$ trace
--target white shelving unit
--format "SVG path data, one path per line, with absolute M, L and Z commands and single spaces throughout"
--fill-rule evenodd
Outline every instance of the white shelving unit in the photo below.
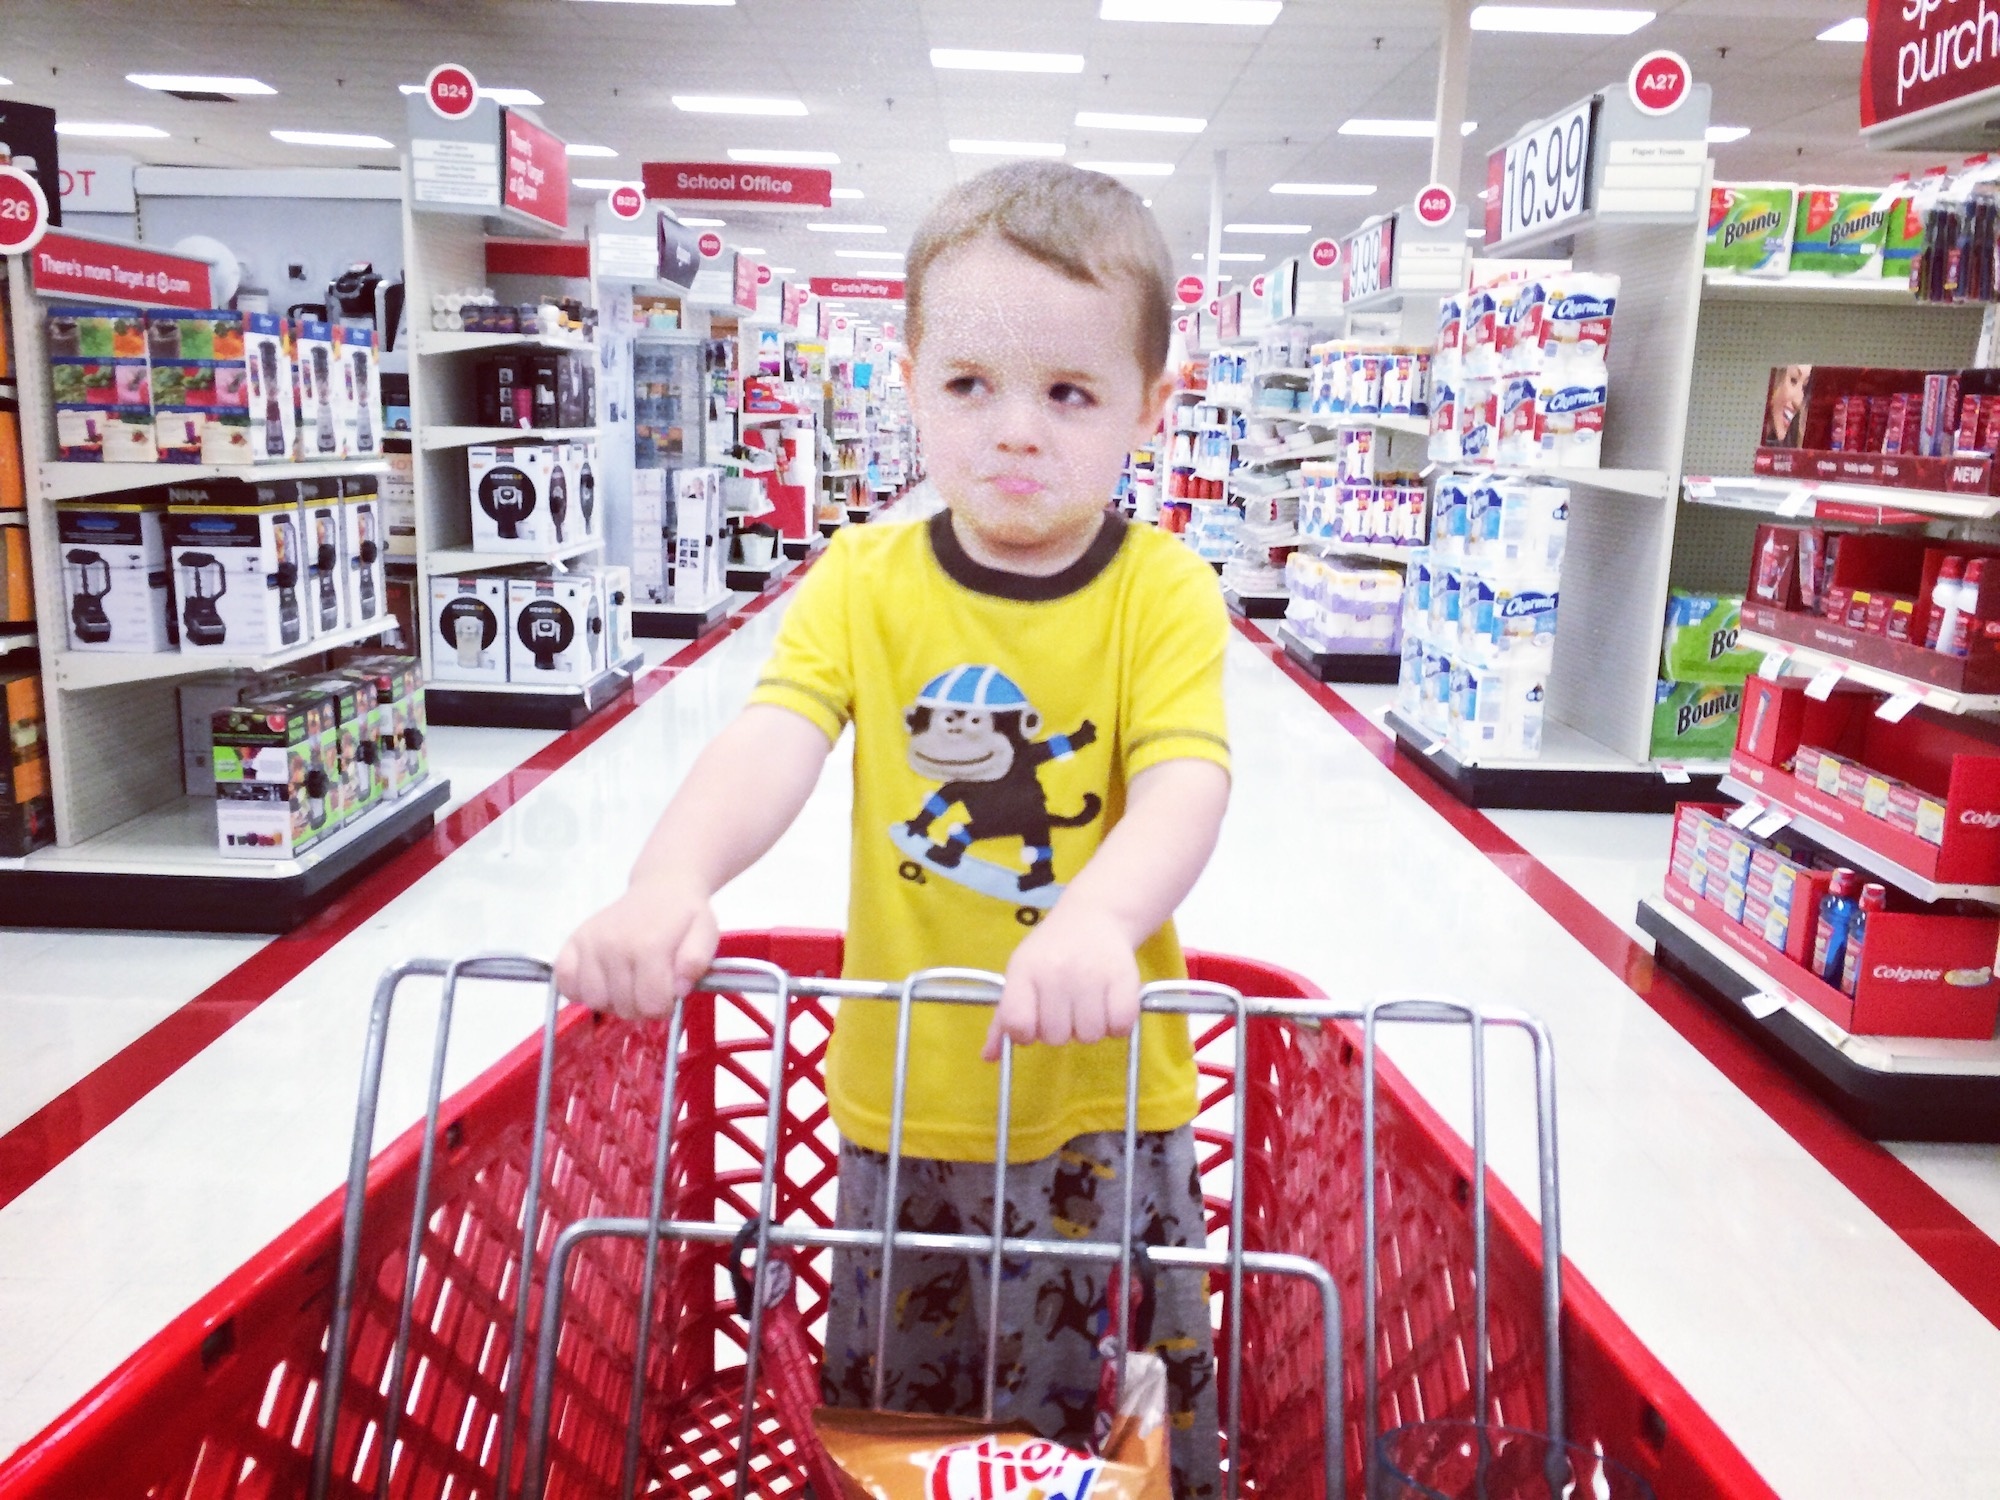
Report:
M 41 655 L 51 794 L 57 842 L 20 858 L 0 859 L 0 909 L 17 925 L 263 932 L 285 931 L 302 921 L 353 873 L 424 836 L 449 793 L 448 783 L 436 777 L 292 861 L 227 858 L 218 849 L 213 799 L 186 796 L 183 784 L 177 685 L 187 678 L 226 668 L 270 669 L 308 662 L 330 649 L 376 640 L 397 629 L 393 615 L 264 655 L 203 652 L 99 653 L 69 651 L 55 501 L 130 495 L 153 486 L 221 478 L 278 479 L 383 474 L 388 466 L 379 458 L 233 466 L 67 462 L 57 459 L 41 299 L 32 290 L 24 257 L 8 257 L 7 291 L 38 625 L 0 641 L 36 645 Z

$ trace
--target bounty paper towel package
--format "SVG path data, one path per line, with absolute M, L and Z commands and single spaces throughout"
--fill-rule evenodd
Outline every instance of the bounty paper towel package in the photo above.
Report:
M 1783 276 L 1791 267 L 1796 190 L 1789 184 L 1765 183 L 1717 184 L 1711 188 L 1707 241 L 1704 259 L 1705 268 L 1751 275 Z
M 1880 275 L 1888 207 L 1881 189 L 1801 188 L 1798 195 L 1791 255 L 1791 271 L 1840 275 Z
M 1674 682 L 1739 686 L 1761 661 L 1761 652 L 1737 647 L 1742 600 L 1740 596 L 1696 594 L 1674 588 L 1669 595 L 1662 656 L 1663 675 Z
M 1909 280 L 1925 239 L 1924 220 L 1912 197 L 1906 195 L 1896 198 L 1890 206 L 1885 222 L 1881 274 L 1886 279 Z
M 1651 752 L 1655 759 L 1706 760 L 1728 760 L 1735 745 L 1742 697 L 1742 686 L 1661 681 L 1657 683 Z

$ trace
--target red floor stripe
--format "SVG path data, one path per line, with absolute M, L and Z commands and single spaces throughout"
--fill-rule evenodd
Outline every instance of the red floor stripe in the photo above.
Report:
M 1463 804 L 1396 745 L 1393 738 L 1329 687 L 1315 680 L 1249 622 L 1233 617 L 1235 627 L 1382 764 L 1485 856 L 1840 1181 L 1987 1320 L 2000 1327 L 2000 1245 L 1882 1146 L 1860 1135 L 1781 1065 L 1668 974 L 1618 925 L 1476 809 Z
M 579 727 L 565 733 L 440 820 L 427 837 L 369 875 L 299 928 L 274 940 L 0 1137 L 0 1210 L 4 1208 L 341 941 L 494 822 L 526 794 L 597 741 L 787 591 L 804 573 L 797 568 L 774 590 L 759 596 L 712 634 L 684 648 L 639 679 L 634 688 Z

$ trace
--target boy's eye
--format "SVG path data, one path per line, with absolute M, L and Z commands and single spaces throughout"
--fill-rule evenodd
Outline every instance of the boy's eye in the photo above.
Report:
M 962 397 L 983 393 L 986 382 L 980 377 L 969 375 L 960 375 L 946 382 L 945 389 L 949 394 Z
M 1050 391 L 1050 398 L 1060 405 L 1083 407 L 1095 404 L 1095 398 L 1084 388 L 1069 382 L 1061 382 L 1052 387 Z

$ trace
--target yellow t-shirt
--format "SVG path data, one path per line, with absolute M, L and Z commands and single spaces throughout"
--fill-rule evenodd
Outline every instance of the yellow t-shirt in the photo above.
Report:
M 845 976 L 899 982 L 918 969 L 947 965 L 1003 971 L 1017 944 L 1121 817 L 1130 778 L 1164 760 L 1198 757 L 1229 767 L 1222 686 L 1227 620 L 1211 569 L 1170 535 L 1109 516 L 1087 553 L 1063 573 L 1042 579 L 984 568 L 959 546 L 947 511 L 926 522 L 842 530 L 800 586 L 751 701 L 797 711 L 834 739 L 854 723 L 854 823 Z M 997 1067 L 979 1060 L 991 1013 L 986 1008 L 928 1004 L 913 1013 L 903 1149 L 916 1157 L 991 1162 L 996 1152 Z M 1078 1134 L 1123 1128 L 1127 1048 L 1122 1038 L 1087 1046 L 1016 1048 L 1009 1156 L 1013 1162 L 1045 1158 Z M 843 1002 L 826 1061 L 832 1117 L 845 1137 L 878 1152 L 889 1149 L 896 1015 L 893 1003 Z M 1196 1071 L 1185 1017 L 1149 1016 L 1142 1021 L 1140 1129 L 1174 1130 L 1196 1115 Z M 1143 980 L 1185 977 L 1182 951 L 1170 922 L 1137 951 Z

